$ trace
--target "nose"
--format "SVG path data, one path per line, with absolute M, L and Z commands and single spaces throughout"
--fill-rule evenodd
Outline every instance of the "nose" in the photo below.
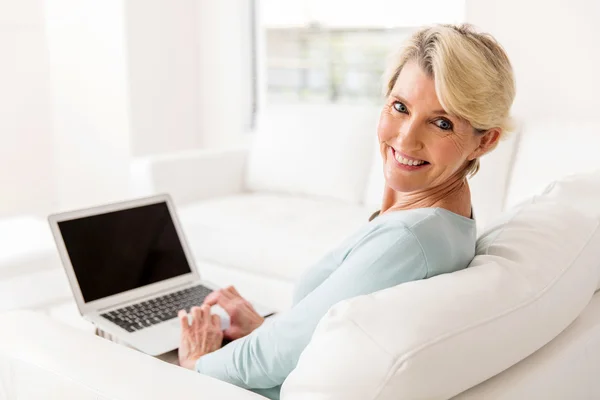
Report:
M 418 125 L 412 118 L 404 120 L 399 127 L 397 136 L 396 140 L 400 148 L 408 150 L 416 150 L 421 148 L 423 146 L 421 145 Z

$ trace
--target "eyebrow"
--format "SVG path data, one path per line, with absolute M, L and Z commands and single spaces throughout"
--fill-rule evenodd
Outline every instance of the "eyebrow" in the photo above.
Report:
M 395 93 L 391 93 L 391 96 L 395 98 L 409 106 L 410 106 L 410 103 L 405 99 L 401 96 Z M 439 110 L 435 110 L 431 113 L 436 114 L 444 115 L 449 116 L 450 116 L 445 110 L 441 109 Z

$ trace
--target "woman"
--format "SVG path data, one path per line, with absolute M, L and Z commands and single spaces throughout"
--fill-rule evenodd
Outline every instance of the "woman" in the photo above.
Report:
M 210 294 L 203 306 L 192 308 L 193 322 L 190 327 L 185 311 L 180 312 L 182 327 L 180 365 L 277 399 L 280 386 L 296 365 L 318 322 L 330 307 L 342 300 L 370 293 L 403 283 L 464 269 L 474 256 L 476 231 L 467 176 L 477 173 L 480 157 L 495 148 L 502 134 L 511 128 L 509 112 L 515 93 L 512 69 L 504 50 L 489 35 L 479 34 L 468 26 L 439 25 L 420 30 L 411 37 L 390 69 L 386 86 L 386 103 L 381 113 L 378 134 L 386 184 L 380 210 L 371 217 L 369 223 L 313 266 L 297 284 L 293 308 L 265 324 L 248 303 L 232 287 Z M 218 316 L 210 315 L 210 305 L 220 304 L 231 315 L 231 327 L 222 333 Z M 220 349 L 223 335 L 232 342 Z

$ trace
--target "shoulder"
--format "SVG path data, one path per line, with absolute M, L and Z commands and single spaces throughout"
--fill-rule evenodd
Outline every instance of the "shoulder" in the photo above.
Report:
M 426 238 L 430 236 L 438 236 L 440 231 L 445 232 L 460 231 L 474 234 L 475 230 L 475 221 L 440 208 L 421 208 L 412 210 L 397 211 L 380 215 L 370 223 L 371 227 L 370 231 L 392 231 L 394 230 L 407 231 L 418 238 Z
M 393 235 L 393 232 L 402 232 L 403 241 L 419 248 L 426 261 L 429 272 L 427 276 L 431 276 L 464 268 L 474 256 L 476 236 L 476 228 L 475 221 L 458 215 L 446 210 L 438 208 L 424 208 L 420 209 L 402 211 L 381 215 L 371 223 L 379 222 L 373 228 L 374 232 L 379 232 L 383 235 Z
M 429 217 L 419 220 L 409 228 L 419 242 L 426 258 L 429 270 L 429 276 L 434 276 L 442 273 L 451 272 L 465 268 L 475 255 L 476 235 L 476 225 L 474 220 L 456 214 L 442 208 L 435 208 Z
M 347 248 L 340 261 L 340 274 L 347 276 L 360 277 L 354 284 L 366 285 L 373 281 L 380 282 L 387 282 L 391 285 L 410 280 L 425 279 L 428 274 L 428 269 L 426 256 L 415 233 L 411 229 L 411 224 L 402 218 L 387 218 L 387 215 L 383 215 L 375 220 L 352 245 Z
M 345 249 L 343 258 L 344 260 L 348 257 L 355 258 L 359 257 L 368 259 L 372 261 L 395 258 L 416 258 L 423 254 L 419 241 L 420 230 L 413 229 L 422 223 L 426 223 L 429 218 L 429 213 L 413 213 L 411 209 L 410 211 L 406 211 L 382 214 L 367 224 L 354 238 Z M 410 253 L 415 257 L 409 257 Z

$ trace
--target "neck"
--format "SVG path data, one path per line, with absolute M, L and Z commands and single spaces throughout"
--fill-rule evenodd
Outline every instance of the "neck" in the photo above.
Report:
M 470 219 L 471 215 L 471 209 L 470 190 L 467 181 L 462 172 L 455 175 L 442 184 L 421 191 L 409 192 L 405 193 L 395 191 L 386 185 L 384 193 L 381 214 L 386 212 L 422 208 L 440 207 Z

